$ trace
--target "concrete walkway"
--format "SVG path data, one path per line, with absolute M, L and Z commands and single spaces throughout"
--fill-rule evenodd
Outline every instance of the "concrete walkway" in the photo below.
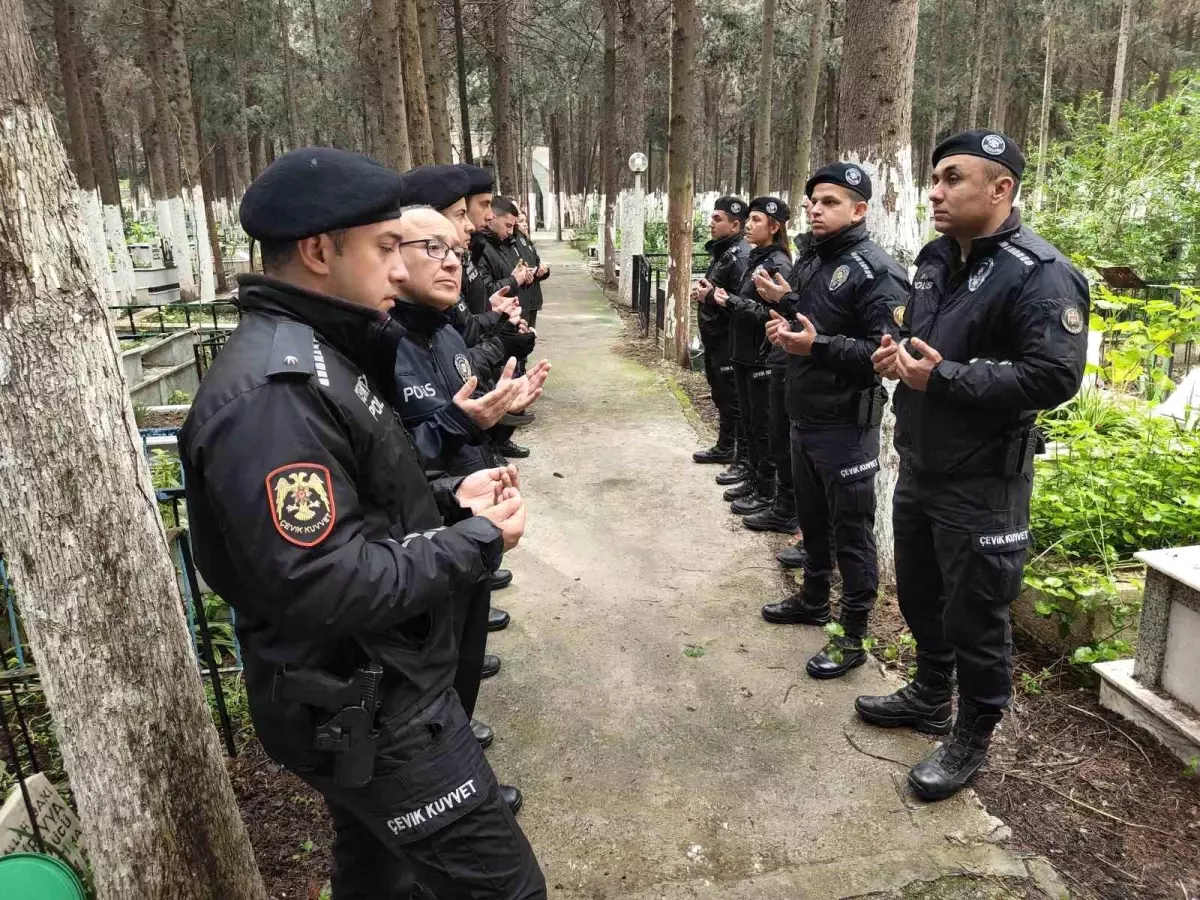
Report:
M 712 436 L 696 434 L 663 377 L 612 352 L 622 327 L 575 251 L 542 238 L 542 258 L 553 267 L 539 321 L 539 355 L 551 358 L 555 368 L 534 424 L 516 437 L 534 451 L 521 467 L 531 520 L 523 546 L 508 559 L 516 580 L 495 602 L 513 614 L 513 624 L 489 643 L 503 658 L 503 672 L 482 687 L 480 714 L 499 734 L 489 756 L 501 779 L 520 785 L 527 795 L 521 818 L 556 898 L 845 898 L 964 872 L 1024 878 L 1041 868 L 996 845 L 1008 832 L 969 792 L 939 805 L 923 806 L 905 789 L 904 767 L 869 754 L 914 763 L 932 746 L 914 733 L 875 730 L 855 720 L 853 697 L 895 688 L 872 663 L 835 682 L 815 683 L 803 673 L 804 661 L 824 643 L 818 628 L 768 626 L 760 619 L 759 604 L 783 596 L 788 584 L 772 557 L 784 538 L 751 534 L 729 513 L 712 478 L 716 468 L 694 465 L 689 454 Z

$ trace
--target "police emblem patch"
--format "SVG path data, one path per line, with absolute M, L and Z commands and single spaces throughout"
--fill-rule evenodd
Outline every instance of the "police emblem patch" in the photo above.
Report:
M 893 312 L 893 318 L 895 323 L 898 327 L 903 325 L 903 322 L 906 309 L 904 305 L 896 306 Z
M 731 211 L 735 214 L 739 214 L 742 210 L 741 203 L 735 202 L 730 204 Z
M 829 291 L 836 291 L 848 280 L 849 272 L 849 267 L 845 265 L 841 265 L 834 271 L 829 284 Z
M 982 138 L 981 146 L 985 153 L 994 156 L 998 156 L 1004 153 L 1006 148 L 1006 142 L 1002 137 L 996 134 L 988 134 Z
M 778 205 L 773 201 L 766 203 L 765 209 L 767 213 L 774 215 L 778 210 Z
M 280 535 L 293 544 L 307 548 L 316 546 L 328 537 L 337 518 L 331 477 L 327 467 L 319 464 L 301 462 L 274 469 L 265 479 L 268 503 L 273 523 Z
M 472 376 L 472 368 L 469 360 L 465 355 L 457 354 L 454 359 L 454 364 L 457 371 L 464 383 Z
M 970 276 L 968 280 L 968 285 L 969 291 L 974 292 L 982 285 L 990 273 L 994 265 L 994 259 L 988 258 L 980 262 Z
M 848 184 L 855 186 L 859 185 L 862 180 L 862 173 L 859 169 L 852 167 L 848 167 L 845 173 L 845 178 Z
M 1071 304 L 1063 307 L 1060 318 L 1064 328 L 1070 335 L 1077 335 L 1081 333 L 1084 327 L 1084 321 L 1083 316 L 1079 309 Z

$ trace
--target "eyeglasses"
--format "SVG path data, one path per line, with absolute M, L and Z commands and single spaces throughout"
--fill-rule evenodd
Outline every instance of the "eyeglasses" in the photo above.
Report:
M 424 238 L 401 242 L 396 246 L 401 247 L 411 245 L 417 245 L 424 244 L 426 253 L 429 257 L 438 261 L 445 261 L 451 254 L 455 252 L 451 246 L 444 241 L 434 238 Z

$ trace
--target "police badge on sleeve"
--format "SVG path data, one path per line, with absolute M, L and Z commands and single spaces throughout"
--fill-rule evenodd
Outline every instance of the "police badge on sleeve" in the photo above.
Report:
M 472 368 L 469 360 L 464 354 L 457 354 L 454 359 L 454 364 L 457 371 L 464 383 L 472 376 Z
M 1083 331 L 1084 325 L 1084 318 L 1079 308 L 1073 305 L 1064 305 L 1060 318 L 1063 327 L 1070 335 L 1078 335 Z
M 332 480 L 328 468 L 320 464 L 304 462 L 287 465 L 274 470 L 265 478 L 268 503 L 275 528 L 286 540 L 300 547 L 311 548 L 321 543 L 331 533 L 336 517 Z

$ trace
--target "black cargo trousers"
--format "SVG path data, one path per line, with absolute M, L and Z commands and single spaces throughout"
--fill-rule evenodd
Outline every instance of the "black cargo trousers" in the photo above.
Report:
M 877 548 L 874 535 L 876 497 L 874 481 L 879 470 L 880 428 L 872 425 L 827 429 L 805 428 L 793 422 L 791 456 L 798 522 L 803 535 L 806 558 L 803 568 L 805 588 L 828 597 L 835 555 L 843 586 L 839 620 L 849 638 L 865 637 L 869 617 L 877 596 L 878 582 Z
M 749 479 L 758 491 L 768 497 L 773 496 L 775 485 L 775 466 L 770 450 L 770 369 L 765 365 L 751 365 L 734 362 L 734 369 L 741 423 L 746 437 L 746 459 L 750 469 Z
M 903 615 L 916 640 L 918 673 L 938 672 L 948 677 L 956 667 L 960 700 L 989 712 L 1005 709 L 1012 697 L 1012 640 L 1009 608 L 1020 593 L 1025 559 L 1031 540 L 1028 517 L 1032 490 L 1032 474 L 934 478 L 920 477 L 902 466 L 894 496 L 893 513 L 898 600 Z
M 716 332 L 701 330 L 701 339 L 704 350 L 705 376 L 710 388 L 713 403 L 717 410 L 719 423 L 717 446 L 725 450 L 732 450 L 736 447 L 743 457 L 747 449 L 745 443 L 746 439 L 741 420 L 733 364 L 730 357 L 728 331 Z
M 471 730 L 468 717 L 452 688 L 415 716 L 397 722 L 381 716 L 379 749 L 372 781 L 361 788 L 338 787 L 329 769 L 297 773 L 324 796 L 334 825 L 332 900 L 428 900 L 430 893 L 439 900 L 543 900 L 547 896 L 545 880 L 533 851 L 505 801 L 499 796 L 497 782 Z M 414 882 L 426 890 L 414 894 Z

